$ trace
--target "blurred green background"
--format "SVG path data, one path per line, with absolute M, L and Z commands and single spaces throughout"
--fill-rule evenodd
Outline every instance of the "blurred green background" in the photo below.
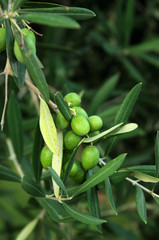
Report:
M 78 30 L 58 29 L 36 25 L 31 26 L 38 32 L 43 34 L 43 37 L 37 36 L 37 54 L 44 66 L 44 72 L 52 94 L 57 90 L 61 90 L 63 94 L 74 91 L 83 95 L 83 107 L 91 114 L 95 113 L 100 115 L 104 121 L 104 127 L 107 128 L 111 126 L 117 112 L 122 101 L 131 88 L 139 82 L 143 82 L 142 91 L 130 117 L 130 122 L 136 122 L 139 126 L 138 130 L 120 139 L 110 155 L 114 157 L 124 152 L 128 152 L 128 156 L 124 166 L 128 166 L 144 164 L 154 164 L 154 149 L 156 133 L 159 128 L 159 7 L 159 0 L 123 0 L 109 1 L 85 0 L 75 1 L 56 1 L 56 3 L 69 6 L 84 7 L 94 11 L 97 14 L 95 18 L 79 22 L 82 27 Z M 146 225 L 141 221 L 137 213 L 134 201 L 134 188 L 129 183 L 123 182 L 114 186 L 113 190 L 119 216 L 115 216 L 111 210 L 104 193 L 100 192 L 99 197 L 102 216 L 106 217 L 108 223 L 103 225 L 103 234 L 99 234 L 94 228 L 76 222 L 64 224 L 65 223 L 55 224 L 49 218 L 45 218 L 46 222 L 40 221 L 35 232 L 27 239 L 98 239 L 126 239 L 139 240 L 152 238 L 153 240 L 158 239 L 159 231 L 159 208 L 150 195 L 146 195 L 148 214 L 148 224 Z M 0 182 L 0 240 L 13 240 L 22 227 L 34 218 L 39 210 L 36 204 L 16 183 Z M 9 93 L 13 88 L 17 92 L 23 118 L 24 140 L 24 161 L 31 156 L 32 147 L 33 131 L 38 115 L 27 87 L 25 87 L 19 92 L 11 76 L 9 79 Z M 99 88 L 102 88 L 109 78 L 115 74 L 119 74 L 119 79 L 115 84 L 113 89 L 109 92 L 108 97 L 98 108 L 92 109 L 91 104 L 95 94 Z M 9 166 L 6 147 L 3 140 L 7 133 L 7 124 L 6 122 L 4 133 L 0 133 L 0 161 Z M 2 111 L 4 100 L 4 77 L 0 75 L 0 111 Z M 2 72 L 5 65 L 6 56 L 5 52 L 0 54 L 0 71 Z M 87 209 L 86 200 L 83 198 L 78 204 L 78 208 L 83 210 Z M 157 183 L 154 191 L 159 193 L 159 188 Z M 146 185 L 151 189 L 151 184 Z

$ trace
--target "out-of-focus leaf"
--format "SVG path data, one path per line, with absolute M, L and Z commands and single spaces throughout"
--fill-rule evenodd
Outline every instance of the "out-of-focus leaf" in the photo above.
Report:
M 122 154 L 117 157 L 109 162 L 104 166 L 98 170 L 88 179 L 82 184 L 81 185 L 73 195 L 74 196 L 78 195 L 83 192 L 84 192 L 100 183 L 110 176 L 120 167 L 124 160 L 127 154 Z
M 114 184 L 116 184 L 124 180 L 126 180 L 124 179 L 130 175 L 130 172 L 128 171 L 125 172 L 124 170 L 124 172 L 120 171 L 119 171 L 117 172 L 116 172 L 110 176 L 110 181 Z
M 128 0 L 127 3 L 125 14 L 124 18 L 124 22 L 125 38 L 125 46 L 127 46 L 129 44 L 132 30 L 134 21 L 134 0 Z
M 117 214 L 117 212 L 113 196 L 111 185 L 109 178 L 107 178 L 104 182 L 105 187 L 105 191 L 110 205 L 115 214 Z
M 158 206 L 159 206 L 159 198 L 155 197 L 153 197 Z
M 119 57 L 119 59 L 125 67 L 127 70 L 128 74 L 130 74 L 134 79 L 135 80 L 138 82 L 145 82 L 145 80 L 141 73 L 139 71 L 137 67 L 127 58 L 123 57 Z
M 71 207 L 65 203 L 63 201 L 63 204 L 62 202 L 63 206 L 68 214 L 73 218 L 76 219 L 76 220 L 86 224 L 97 225 L 101 224 L 106 222 L 106 220 L 100 219 L 84 213 L 81 213 L 81 211 L 79 211 Z
M 135 197 L 137 210 L 140 217 L 144 222 L 146 225 L 147 221 L 147 217 L 146 206 L 145 197 L 143 192 L 142 189 L 140 189 L 137 185 L 136 188 L 136 192 Z
M 139 57 L 146 62 L 155 66 L 158 68 L 159 66 L 159 57 L 148 53 L 140 53 L 142 54 L 138 54 L 138 58 Z
M 52 167 L 59 177 L 60 179 L 62 166 L 63 149 L 63 132 L 61 131 L 60 130 L 57 134 L 57 139 L 58 149 L 59 151 L 54 154 L 53 153 L 52 163 Z M 56 182 L 55 180 L 54 182 L 54 178 L 52 178 L 53 182 L 53 186 L 54 192 L 56 198 L 59 198 L 59 194 L 60 190 L 59 186 Z
M 101 86 L 99 90 L 96 91 L 96 93 L 93 98 L 89 107 L 89 115 L 93 114 L 97 109 L 100 105 L 102 103 L 108 99 L 108 98 L 111 94 L 113 90 L 116 86 L 118 82 L 119 78 L 119 74 L 115 74 L 105 81 L 105 83 Z
M 92 216 L 99 218 L 101 218 L 100 210 L 99 205 L 97 190 L 97 189 L 98 188 L 94 187 L 92 188 L 87 191 L 87 195 L 88 205 L 89 211 Z M 97 227 L 96 225 L 97 230 L 101 233 L 102 233 L 102 225 L 98 225 Z M 87 175 L 88 179 L 93 173 L 92 170 L 89 170 Z
M 57 92 L 55 95 L 55 102 L 58 107 L 59 110 L 62 114 L 68 121 L 72 118 L 72 114 L 70 109 L 67 103 L 64 99 L 61 93 Z
M 48 213 L 53 221 L 58 222 L 68 222 L 73 220 L 73 218 L 68 215 L 64 208 L 62 204 L 57 201 L 51 199 L 41 198 L 36 198 L 39 203 Z
M 30 178 L 34 178 L 34 173 L 33 172 L 32 165 L 29 159 L 25 157 L 22 158 L 21 167 L 23 172 L 25 176 L 29 177 Z
M 47 83 L 44 75 L 38 60 L 37 59 L 36 55 L 32 52 L 27 43 L 24 37 L 23 42 L 24 40 L 24 45 L 21 47 L 20 48 L 24 61 L 28 71 L 31 78 L 38 88 L 41 93 L 47 102 L 49 99 L 49 91 Z M 22 42 L 21 36 L 17 28 L 12 24 L 12 28 L 14 32 L 14 35 L 17 41 L 19 46 L 21 46 L 21 40 Z
M 116 15 L 116 21 L 117 37 L 118 43 L 121 44 L 123 39 L 123 32 L 124 28 L 123 30 L 124 21 L 122 7 L 123 9 L 123 2 L 125 1 L 121 0 L 118 0 L 116 4 L 116 13 L 115 11 Z
M 8 0 L 0 0 L 0 3 L 5 11 L 6 10 L 8 9 Z
M 154 165 L 139 165 L 135 166 L 128 167 L 125 169 L 139 171 L 145 173 L 149 175 L 156 176 L 156 166 Z
M 43 145 L 43 141 L 41 133 L 39 127 L 39 121 L 38 121 L 35 128 L 34 133 L 33 147 L 32 154 L 32 165 L 35 179 L 38 183 L 40 180 L 42 171 L 42 167 L 40 159 L 40 156 Z
M 28 238 L 31 233 L 32 233 L 36 226 L 39 220 L 39 218 L 36 218 L 34 219 L 25 226 L 20 232 L 16 238 L 16 240 L 24 240 Z
M 28 1 L 26 0 L 16 0 L 13 7 L 13 11 L 15 11 L 26 2 Z
M 19 104 L 16 99 L 14 92 L 12 92 L 9 99 L 7 113 L 7 118 L 9 130 L 9 134 L 13 144 L 14 150 L 16 154 L 18 160 L 20 163 L 22 158 L 23 142 L 23 136 L 22 121 L 21 114 L 19 106 Z
M 15 182 L 21 182 L 21 181 L 20 177 L 11 170 L 8 168 L 2 165 L 0 165 L 0 180 L 3 180 Z
M 14 18 L 19 19 L 23 19 L 31 22 L 48 26 L 55 27 L 68 28 L 75 29 L 79 29 L 80 27 L 80 25 L 74 20 L 68 17 L 59 15 L 52 13 L 39 13 L 35 12 L 37 13 L 32 13 L 22 14 L 19 16 Z
M 157 131 L 156 139 L 155 144 L 155 156 L 156 170 L 156 177 L 159 177 L 159 131 Z
M 120 105 L 113 105 L 115 106 L 111 106 L 107 108 L 103 111 L 99 112 L 98 115 L 99 116 L 102 118 L 104 125 L 106 121 L 107 124 L 107 121 L 111 121 L 115 119 L 115 115 L 116 115 L 119 109 Z
M 55 13 L 59 15 L 66 16 L 70 17 L 77 20 L 83 20 L 88 19 L 96 16 L 94 12 L 90 10 L 85 8 L 71 7 L 64 7 L 64 6 L 62 7 L 45 8 L 31 8 L 27 9 L 25 8 L 20 10 L 19 12 L 23 13 L 32 12 L 40 12 L 51 13 Z
M 40 197 L 45 197 L 45 195 L 39 184 L 38 184 L 35 182 L 30 178 L 26 176 L 24 176 L 22 182 L 22 188 L 29 194 L 33 196 Z
M 120 127 L 123 123 L 120 123 L 111 128 L 93 137 L 89 137 L 84 139 L 83 141 L 84 143 L 88 143 L 97 141 L 102 138 L 105 137 L 115 130 Z
M 54 154 L 58 154 L 59 152 L 59 148 L 57 132 L 53 119 L 48 106 L 46 102 L 39 96 L 40 100 L 40 128 L 43 138 L 45 142 L 49 148 L 53 153 Z
M 135 85 L 127 95 L 123 101 L 116 116 L 114 124 L 118 124 L 118 123 L 122 122 L 126 123 L 127 122 L 133 108 L 138 98 L 139 94 L 140 93 L 142 84 L 141 83 L 137 83 L 139 84 Z M 117 139 L 117 137 L 111 138 L 108 142 L 106 150 L 106 154 L 107 154 L 111 151 L 114 146 Z

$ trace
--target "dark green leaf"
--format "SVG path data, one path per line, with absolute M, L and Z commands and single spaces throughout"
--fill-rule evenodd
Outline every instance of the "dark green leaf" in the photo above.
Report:
M 39 122 L 38 120 L 34 131 L 34 132 L 33 150 L 32 151 L 32 166 L 33 168 L 34 176 L 37 182 L 39 182 L 41 177 L 42 170 L 42 166 L 40 160 L 40 156 L 43 145 L 43 140 L 40 130 L 39 126 Z
M 108 178 L 104 181 L 105 187 L 105 191 L 110 205 L 115 214 L 117 214 L 117 210 L 116 209 L 114 200 L 112 191 L 111 184 L 109 178 Z
M 58 185 L 65 193 L 67 196 L 67 191 L 63 182 L 54 170 L 53 168 L 49 167 L 49 170 L 54 180 Z
M 156 170 L 156 177 L 159 177 L 159 131 L 157 131 L 156 139 L 155 146 L 155 156 Z
M 118 82 L 119 78 L 119 74 L 115 74 L 105 81 L 105 83 L 101 86 L 99 90 L 97 90 L 95 95 L 94 95 L 90 105 L 89 108 L 89 115 L 93 114 L 97 109 L 100 105 L 102 103 L 108 99 L 108 98 L 111 94 L 113 90 L 116 86 Z
M 140 58 L 148 63 L 153 65 L 157 67 L 158 69 L 159 65 L 159 57 L 148 53 L 142 53 L 137 55 L 139 56 L 137 57 L 141 57 Z
M 80 25 L 74 20 L 68 17 L 63 16 L 52 13 L 43 13 L 39 12 L 41 13 L 34 13 L 22 14 L 18 17 L 15 18 L 18 19 L 22 19 L 35 23 L 49 26 L 54 27 L 58 27 L 76 29 L 80 28 Z
M 0 23 L 1 23 L 6 19 L 4 17 L 0 17 Z
M 121 105 L 115 119 L 114 124 L 118 124 L 118 123 L 122 122 L 126 123 L 127 122 L 133 108 L 138 98 L 139 94 L 140 93 L 142 84 L 141 83 L 137 83 L 139 84 L 135 85 L 127 95 Z M 113 148 L 116 142 L 117 138 L 118 137 L 111 138 L 108 142 L 106 150 L 106 154 L 108 154 Z
M 61 93 L 57 92 L 55 95 L 55 102 L 57 105 L 59 109 L 59 110 L 62 114 L 68 121 L 72 118 L 72 114 L 70 109 L 67 103 L 64 99 Z
M 122 172 L 119 171 L 117 172 L 115 172 L 115 173 L 111 175 L 110 180 L 113 184 L 116 184 L 124 180 L 126 180 L 124 179 L 130 175 L 130 172 L 129 171 L 125 172 L 124 170 L 124 172 L 120 171 Z
M 100 210 L 99 205 L 97 190 L 97 189 L 98 188 L 94 187 L 92 188 L 87 191 L 87 195 L 88 205 L 89 211 L 92 216 L 99 218 L 101 218 Z M 102 232 L 102 227 L 103 226 L 100 225 L 96 226 L 98 232 L 99 231 L 101 234 Z M 87 176 L 88 179 L 93 173 L 92 170 L 89 170 Z
M 15 11 L 26 2 L 29 0 L 16 0 L 13 7 L 13 11 Z
M 136 188 L 136 193 L 135 197 L 137 210 L 140 217 L 145 223 L 146 225 L 147 221 L 147 217 L 146 206 L 145 197 L 143 192 L 142 189 L 140 189 L 137 185 Z
M 58 7 L 63 7 L 61 6 L 65 7 L 63 5 L 55 4 L 57 3 L 45 2 L 36 2 L 32 1 L 30 2 L 26 2 L 24 5 L 24 7 L 33 8 L 43 8 Z
M 153 197 L 158 206 L 159 206 L 159 198 L 158 198 L 154 196 L 155 197 Z
M 39 184 L 38 184 L 35 182 L 30 178 L 26 176 L 24 176 L 22 182 L 22 188 L 29 194 L 33 196 L 40 197 L 45 197 L 45 195 Z
M 52 219 L 56 222 L 66 222 L 74 220 L 66 213 L 66 212 L 62 205 L 62 204 L 57 201 L 51 199 L 41 198 L 36 198 L 37 200 L 40 204 L 48 213 Z
M 16 99 L 14 92 L 12 92 L 9 99 L 7 113 L 7 118 L 9 130 L 9 134 L 13 144 L 14 150 L 16 154 L 18 160 L 20 163 L 22 158 L 23 142 L 23 136 L 22 121 L 21 114 L 19 106 L 19 104 Z
M 81 213 L 81 211 L 79 211 L 71 207 L 65 203 L 63 201 L 63 204 L 62 202 L 63 206 L 68 214 L 73 218 L 76 219 L 76 220 L 86 224 L 97 225 L 101 224 L 107 221 L 102 219 L 101 219 L 88 215 L 84 213 Z
M 123 20 L 124 22 L 123 16 L 123 12 L 122 10 L 123 6 L 123 2 L 125 1 L 121 0 L 118 0 L 116 6 L 116 21 L 117 37 L 118 43 L 122 44 L 123 38 L 122 40 L 123 36 L 123 29 L 124 31 L 123 26 L 124 24 Z
M 22 53 L 22 55 L 24 59 L 25 64 L 29 73 L 31 78 L 38 88 L 41 93 L 47 102 L 49 99 L 49 91 L 47 83 L 45 77 L 41 68 L 38 61 L 37 62 L 37 58 L 32 52 L 28 46 L 28 45 L 25 39 L 24 38 L 24 43 L 23 47 L 20 48 Z M 17 29 L 14 25 L 12 25 L 14 32 L 15 37 L 20 47 L 21 40 L 22 40 L 20 35 Z
M 125 27 L 124 25 L 125 35 L 125 46 L 127 46 L 129 44 L 132 30 L 133 26 L 134 18 L 134 0 L 128 0 L 127 3 L 125 14 L 124 21 L 125 25 L 124 23 Z
M 17 62 L 17 77 L 14 77 L 14 78 L 19 89 L 21 89 L 23 87 L 25 79 L 26 70 L 26 66 L 23 64 L 19 62 Z
M 156 176 L 156 166 L 154 165 L 139 165 L 135 166 L 128 167 L 125 169 L 132 170 L 136 170 L 150 175 L 155 176 Z
M 81 185 L 74 194 L 74 196 L 75 196 L 83 192 L 84 192 L 100 183 L 110 176 L 120 167 L 124 160 L 127 154 L 122 154 L 117 157 L 109 162 L 104 166 L 98 170 L 88 179 L 82 184 Z
M 159 182 L 159 178 L 157 178 L 153 176 L 147 174 L 136 170 L 134 170 L 131 168 L 127 168 L 129 172 L 130 171 L 131 171 L 131 175 L 136 178 L 144 182 L 158 183 Z
M 37 8 L 21 9 L 20 11 L 21 13 L 25 13 L 30 12 L 28 13 L 35 12 L 39 12 L 54 13 L 58 14 L 62 16 L 67 16 L 77 20 L 81 20 L 88 19 L 96 16 L 94 12 L 90 10 L 85 8 L 71 7 L 66 7 L 62 6 L 64 7 L 43 8 Z
M 21 167 L 23 172 L 25 176 L 32 178 L 34 178 L 34 173 L 33 172 L 32 165 L 29 159 L 25 157 L 22 158 Z
M 4 10 L 8 10 L 8 0 L 0 0 L 0 4 L 1 4 Z
M 0 165 L 0 180 L 3 180 L 17 182 L 21 182 L 21 181 L 20 177 L 11 170 L 8 168 L 2 165 Z

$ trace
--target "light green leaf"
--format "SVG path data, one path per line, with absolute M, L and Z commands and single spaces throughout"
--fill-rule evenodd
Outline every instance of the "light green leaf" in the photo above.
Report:
M 81 211 L 79 211 L 71 207 L 65 203 L 63 201 L 63 204 L 62 202 L 63 206 L 68 214 L 73 218 L 76 219 L 76 220 L 86 224 L 97 225 L 101 224 L 106 222 L 106 220 L 100 219 L 84 213 L 81 213 Z
M 83 143 L 88 143 L 92 142 L 97 141 L 102 138 L 105 137 L 115 130 L 120 127 L 123 123 L 119 123 L 121 124 L 118 124 L 107 130 L 97 135 L 97 136 L 85 138 L 83 141 Z
M 131 123 L 127 124 L 122 127 L 118 130 L 114 131 L 114 132 L 109 134 L 108 136 L 110 137 L 111 136 L 115 136 L 127 133 L 133 131 L 138 128 L 138 125 L 135 123 Z
M 26 225 L 18 235 L 16 238 L 16 240 L 23 240 L 28 239 L 29 235 L 32 233 L 36 226 L 39 220 L 39 219 L 37 216 L 36 218 L 31 221 L 31 222 Z
M 158 183 L 159 182 L 159 178 L 154 177 L 144 173 L 138 171 L 132 170 L 130 171 L 132 171 L 131 175 L 140 180 L 144 182 Z M 129 167 L 128 169 L 130 170 Z
M 73 195 L 74 196 L 76 196 L 81 193 L 84 192 L 100 183 L 110 176 L 120 167 L 124 160 L 127 154 L 122 154 L 117 157 L 109 162 L 104 166 L 98 170 L 88 179 L 82 184 L 81 185 Z
M 60 178 L 62 166 L 63 149 L 63 135 L 62 131 L 61 131 L 57 133 L 57 137 L 58 149 L 58 153 L 57 151 L 54 155 L 53 153 L 52 166 L 52 167 L 59 177 Z M 59 194 L 60 190 L 59 186 L 54 180 L 54 178 L 52 178 L 53 184 L 54 193 L 56 198 L 59 198 Z
M 155 144 L 155 156 L 156 170 L 156 177 L 159 177 L 159 131 L 157 131 L 156 139 Z
M 137 185 L 136 188 L 136 192 L 135 197 L 137 210 L 140 217 L 145 223 L 146 225 L 147 221 L 147 217 L 146 206 L 145 197 L 143 192 L 142 189 L 140 189 Z
M 116 86 L 118 82 L 119 78 L 119 74 L 116 74 L 112 76 L 108 79 L 106 79 L 105 83 L 101 86 L 99 90 L 96 91 L 96 93 L 93 98 L 89 107 L 89 115 L 93 114 L 97 109 L 100 105 L 102 103 L 108 99 L 108 98 L 111 94 L 113 90 Z
M 79 29 L 80 27 L 80 25 L 74 20 L 68 17 L 59 15 L 52 13 L 43 13 L 40 12 L 36 13 L 32 13 L 22 14 L 19 16 L 14 18 L 19 19 L 23 19 L 31 22 L 48 26 L 54 27 L 69 28 L 74 29 Z
M 40 129 L 45 142 L 50 150 L 52 151 L 54 155 L 58 155 L 59 151 L 59 146 L 57 132 L 53 119 L 48 106 L 46 102 L 39 96 L 40 100 Z

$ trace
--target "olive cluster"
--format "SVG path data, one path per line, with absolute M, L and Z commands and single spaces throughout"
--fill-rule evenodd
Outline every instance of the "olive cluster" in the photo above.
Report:
M 55 124 L 57 128 L 64 131 L 64 142 L 63 167 L 64 173 L 67 167 L 70 157 L 73 151 L 80 143 L 83 137 L 87 136 L 91 137 L 100 134 L 99 130 L 103 127 L 103 121 L 98 115 L 88 116 L 87 112 L 80 106 L 81 102 L 81 99 L 79 95 L 75 93 L 68 93 L 64 98 L 70 108 L 72 113 L 72 117 L 70 121 L 69 121 L 63 116 L 61 112 L 58 112 L 55 119 Z M 83 181 L 85 176 L 85 171 L 94 168 L 98 164 L 100 155 L 98 149 L 92 144 L 90 145 L 84 146 L 84 150 L 82 150 L 81 157 L 81 161 L 75 160 L 71 170 L 70 175 L 71 179 L 79 183 Z M 47 164 L 51 164 L 51 157 L 49 161 L 48 158 L 49 157 L 43 158 L 43 149 L 41 155 L 41 161 L 44 167 L 47 167 Z M 47 147 L 47 152 L 51 151 Z M 45 155 L 49 156 L 49 152 Z

